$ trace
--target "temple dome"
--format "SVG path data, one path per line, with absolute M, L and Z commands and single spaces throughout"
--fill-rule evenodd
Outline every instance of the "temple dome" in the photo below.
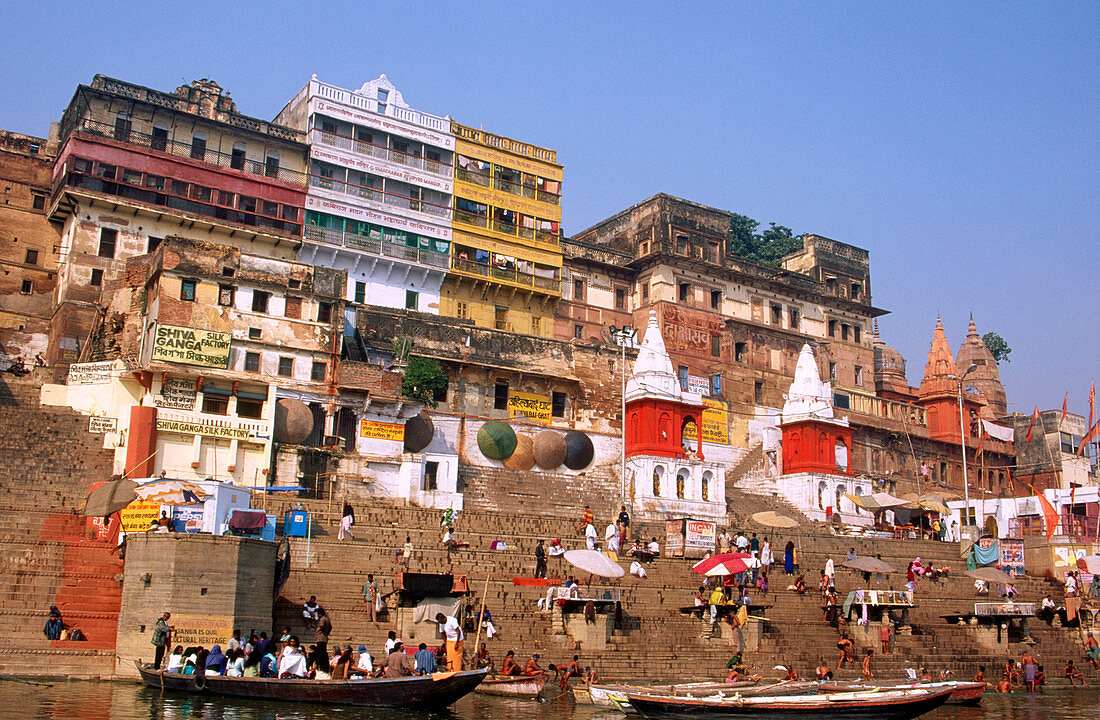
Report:
M 702 404 L 702 395 L 695 393 L 690 393 L 682 389 L 680 381 L 675 372 L 665 346 L 658 324 L 656 312 L 651 310 L 648 324 L 633 371 L 627 381 L 625 398 L 627 402 L 644 398 L 663 399 L 698 406 Z
M 1007 400 L 1006 393 L 999 377 L 999 368 L 991 352 L 978 333 L 975 323 L 971 314 L 968 330 L 968 335 L 960 347 L 955 364 L 964 372 L 973 365 L 975 369 L 965 377 L 964 384 L 977 390 L 980 398 L 984 403 L 980 413 L 983 418 L 993 420 L 1007 416 Z

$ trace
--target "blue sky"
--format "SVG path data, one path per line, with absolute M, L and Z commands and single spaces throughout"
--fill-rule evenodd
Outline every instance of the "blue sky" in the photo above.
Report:
M 413 107 L 555 149 L 565 169 L 564 228 L 570 235 L 656 192 L 664 192 L 870 249 L 874 305 L 892 311 L 879 322 L 883 338 L 906 356 L 911 384 L 919 383 L 937 314 L 942 314 L 952 349 L 957 351 L 972 311 L 980 331 L 999 331 L 1013 348 L 1011 364 L 1001 366 L 1011 411 L 1059 407 L 1068 389 L 1071 411 L 1087 414 L 1087 393 L 1100 349 L 1097 303 L 1100 152 L 1100 4 L 1094 3 L 762 3 L 263 3 L 247 0 L 234 3 L 16 3 L 5 10 L 5 42 L 0 48 L 0 128 L 41 135 L 58 118 L 76 86 L 99 72 L 165 90 L 202 76 L 218 80 L 245 113 L 270 119 L 313 75 L 352 88 L 385 72 Z

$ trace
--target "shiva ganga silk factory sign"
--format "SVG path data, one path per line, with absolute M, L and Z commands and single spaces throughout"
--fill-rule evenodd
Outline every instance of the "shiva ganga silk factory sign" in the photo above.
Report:
M 524 417 L 545 425 L 551 425 L 552 407 L 551 399 L 549 396 L 531 393 L 512 391 L 508 396 L 509 419 Z
M 151 359 L 212 368 L 228 369 L 230 352 L 231 338 L 230 333 L 212 331 L 186 327 L 158 324 L 154 335 Z
M 200 422 L 162 418 L 157 418 L 156 423 L 157 432 L 166 432 L 226 439 L 247 440 L 252 436 L 248 427 L 237 427 L 225 425 L 217 425 L 205 422 Z

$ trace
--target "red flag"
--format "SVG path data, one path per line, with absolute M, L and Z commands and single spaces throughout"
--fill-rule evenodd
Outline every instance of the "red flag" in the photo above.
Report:
M 1093 425 L 1094 416 L 1095 394 L 1095 381 L 1093 381 L 1091 385 L 1089 397 L 1089 413 L 1088 428 Z
M 1076 455 L 1080 455 L 1088 444 L 1100 437 L 1100 420 L 1098 420 L 1086 433 L 1082 439 L 1076 452 Z
M 1036 405 L 1030 420 L 1028 428 L 1025 439 L 1026 442 L 1031 442 L 1032 438 L 1032 433 L 1034 424 L 1036 419 L 1040 418 L 1039 411 L 1037 405 Z
M 1067 414 L 1068 402 L 1068 390 L 1063 403 L 1062 411 L 1059 422 L 1059 430 L 1064 421 Z
M 984 443 L 984 438 L 986 435 L 983 424 L 982 426 L 979 420 L 979 441 L 977 446 L 976 455 L 978 457 L 982 456 Z
M 1036 495 L 1041 506 L 1045 521 L 1048 543 L 1055 533 L 1057 529 L 1059 517 L 1057 512 L 1051 503 L 1040 493 L 1033 488 L 1031 488 Z

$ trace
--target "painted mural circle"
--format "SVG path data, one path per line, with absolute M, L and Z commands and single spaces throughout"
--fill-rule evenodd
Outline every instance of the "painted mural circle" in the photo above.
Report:
M 477 436 L 478 447 L 484 456 L 491 459 L 502 460 L 510 456 L 515 450 L 517 443 L 517 436 L 513 429 L 506 422 L 499 420 L 490 420 L 483 424 L 479 430 Z
M 274 428 L 274 441 L 281 444 L 300 444 L 307 440 L 312 432 L 314 420 L 313 414 L 307 405 L 299 400 L 288 398 L 277 399 L 275 411 Z
M 564 463 L 566 467 L 572 470 L 580 470 L 586 467 L 592 462 L 594 455 L 594 446 L 588 435 L 583 432 L 574 430 L 566 433 L 565 437 L 566 451 Z
M 516 470 L 530 470 L 534 465 L 534 460 L 533 441 L 531 437 L 524 435 L 517 435 L 517 444 L 515 449 L 511 455 L 503 460 L 503 463 L 506 468 Z
M 430 417 L 423 412 L 406 420 L 404 432 L 404 447 L 405 451 L 413 453 L 419 452 L 428 446 L 434 437 L 434 425 Z
M 566 441 L 559 433 L 552 430 L 543 430 L 535 438 L 533 444 L 533 460 L 539 467 L 546 470 L 552 470 L 562 465 L 565 460 L 567 450 Z

